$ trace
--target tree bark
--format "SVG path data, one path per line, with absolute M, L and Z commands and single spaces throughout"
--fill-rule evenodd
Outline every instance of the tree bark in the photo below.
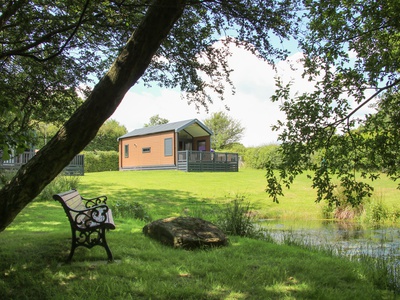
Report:
M 74 156 L 78 154 L 92 140 L 103 123 L 109 118 L 119 105 L 127 91 L 135 84 L 145 71 L 155 53 L 175 23 L 183 13 L 187 0 L 154 0 L 150 6 L 145 16 L 107 73 L 94 88 L 88 99 L 84 103 L 61 128 L 55 136 L 25 165 L 21 168 L 11 182 L 0 190 L 0 232 L 4 230 L 14 219 L 22 209 L 34 199 L 43 189 L 49 183 L 67 166 Z

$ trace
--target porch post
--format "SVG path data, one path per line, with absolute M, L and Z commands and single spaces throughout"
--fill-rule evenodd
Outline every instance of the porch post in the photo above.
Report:
M 189 172 L 189 150 L 186 150 L 186 171 Z

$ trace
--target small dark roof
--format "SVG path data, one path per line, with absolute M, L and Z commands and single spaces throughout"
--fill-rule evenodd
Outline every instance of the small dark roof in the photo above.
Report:
M 179 132 L 183 130 L 189 134 L 194 137 L 209 135 L 212 135 L 212 131 L 205 125 L 197 119 L 192 119 L 176 122 L 171 123 L 136 129 L 118 138 L 118 140 L 130 137 L 148 135 L 152 134 L 157 133 L 172 131 Z

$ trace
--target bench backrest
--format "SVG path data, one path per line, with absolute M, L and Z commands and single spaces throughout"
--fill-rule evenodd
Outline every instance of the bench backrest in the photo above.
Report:
M 87 199 L 83 199 L 79 193 L 75 190 L 71 190 L 66 192 L 54 195 L 53 194 L 53 199 L 59 201 L 62 205 L 72 227 L 79 230 L 90 230 L 98 226 L 110 229 L 115 229 L 115 227 L 111 211 L 105 204 L 93 206 L 89 208 L 85 206 L 84 200 L 89 200 Z
M 62 205 L 71 223 L 71 225 L 75 225 L 76 221 L 75 219 L 78 213 L 72 210 L 82 210 L 86 208 L 82 200 L 82 198 L 78 191 L 74 190 L 71 190 L 66 192 L 54 195 L 53 194 L 53 199 L 59 201 Z
M 79 210 L 85 209 L 85 205 L 83 204 L 81 195 L 75 190 L 71 190 L 66 192 L 54 195 L 52 199 L 57 200 L 65 207 L 65 206 L 70 209 Z

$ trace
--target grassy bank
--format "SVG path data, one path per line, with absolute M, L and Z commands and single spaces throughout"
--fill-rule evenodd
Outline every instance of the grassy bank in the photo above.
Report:
M 62 262 L 68 254 L 70 233 L 64 214 L 56 203 L 42 203 L 34 203 L 24 210 L 11 227 L 0 235 L 0 293 L 3 299 L 211 299 L 391 299 L 394 295 L 372 281 L 369 273 L 362 265 L 319 252 L 306 250 L 295 246 L 278 245 L 264 241 L 235 237 L 230 237 L 230 246 L 211 250 L 188 251 L 173 249 L 145 237 L 141 232 L 144 222 L 128 219 L 116 219 L 118 228 L 108 234 L 108 241 L 116 259 L 115 263 L 107 264 L 105 252 L 102 248 L 78 249 L 70 266 Z
M 0 297 L 6 299 L 230 299 L 395 299 L 393 292 L 387 290 L 387 282 L 365 265 L 319 251 L 309 250 L 293 245 L 279 245 L 266 241 L 230 236 L 230 246 L 211 250 L 186 251 L 169 248 L 144 236 L 141 231 L 146 222 L 127 217 L 116 217 L 117 230 L 109 232 L 107 239 L 115 258 L 115 263 L 107 264 L 105 250 L 99 247 L 90 250 L 78 248 L 71 265 L 62 263 L 68 254 L 70 243 L 70 231 L 68 222 L 60 205 L 52 200 L 34 202 L 25 209 L 8 229 L 0 234 Z M 262 171 L 245 169 L 237 173 L 188 173 L 169 171 L 88 173 L 80 179 L 79 190 L 84 197 L 106 194 L 112 207 L 122 203 L 140 203 L 154 219 L 177 215 L 209 213 L 221 209 L 221 204 L 231 201 L 238 195 L 243 195 L 253 205 L 259 217 L 304 218 L 320 218 L 322 208 L 314 203 L 314 195 L 306 178 L 300 178 L 279 205 L 271 202 L 264 191 L 265 181 Z M 396 195 L 389 193 L 384 198 L 388 205 L 395 204 Z M 381 191 L 381 196 L 386 194 L 385 186 Z

